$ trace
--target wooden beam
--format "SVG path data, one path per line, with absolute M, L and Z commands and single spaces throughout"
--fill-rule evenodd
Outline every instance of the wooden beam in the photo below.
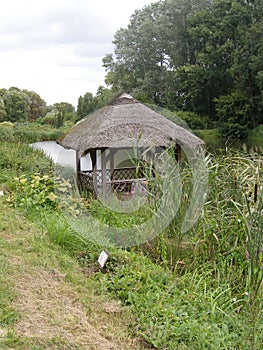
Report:
M 96 149 L 92 149 L 90 152 L 91 159 L 92 163 L 92 171 L 93 189 L 93 195 L 96 199 L 98 194 L 97 177 L 97 151 Z
M 119 150 L 120 149 L 108 148 L 109 152 L 106 156 L 106 161 L 107 163 L 110 159 L 111 161 L 112 156 L 113 158 L 114 156 Z
M 80 191 L 82 186 L 80 179 L 79 173 L 81 169 L 80 168 L 80 159 L 78 155 L 78 153 L 76 150 L 76 167 L 77 181 L 77 185 Z
M 106 189 L 107 183 L 106 185 L 107 179 L 106 162 L 106 148 L 102 148 L 104 149 L 101 149 L 101 161 L 102 177 L 102 193 L 104 194 L 106 193 Z
M 109 149 L 110 165 L 110 172 L 111 178 L 112 178 L 114 171 L 115 166 L 114 165 L 114 157 L 117 151 L 112 149 Z

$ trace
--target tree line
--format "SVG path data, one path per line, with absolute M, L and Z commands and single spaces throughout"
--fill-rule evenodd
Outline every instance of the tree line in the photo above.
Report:
M 180 113 L 185 113 L 187 122 L 199 128 L 216 127 L 224 137 L 245 138 L 249 130 L 263 124 L 263 0 L 161 0 L 134 12 L 127 27 L 119 29 L 114 36 L 114 52 L 105 55 L 102 62 L 105 69 L 105 87 L 99 86 L 95 97 L 90 91 L 79 97 L 76 112 L 72 105 L 65 102 L 61 102 L 49 107 L 37 93 L 12 87 L 8 90 L 0 88 L 0 121 L 33 121 L 41 118 L 45 122 L 59 126 L 67 118 L 76 121 L 108 103 L 113 97 L 122 92 L 129 93 L 142 102 L 152 104 Z
M 62 126 L 64 121 L 68 119 L 75 120 L 76 115 L 74 106 L 66 102 L 60 102 L 50 106 L 47 106 L 46 102 L 36 92 L 23 89 L 22 90 L 16 87 L 11 87 L 8 89 L 4 88 L 0 89 L 0 122 L 6 121 L 13 122 L 32 122 L 37 121 L 45 124 L 49 124 L 58 127 Z

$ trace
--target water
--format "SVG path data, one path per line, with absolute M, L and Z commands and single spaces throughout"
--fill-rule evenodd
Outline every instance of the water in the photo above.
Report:
M 31 144 L 32 147 L 43 151 L 47 156 L 51 158 L 54 163 L 57 164 L 70 167 L 76 170 L 76 153 L 74 150 L 70 149 L 71 150 L 66 149 L 54 141 L 45 141 L 43 142 L 38 142 Z M 81 160 L 81 169 L 86 170 L 90 170 L 92 169 L 90 157 L 82 157 Z

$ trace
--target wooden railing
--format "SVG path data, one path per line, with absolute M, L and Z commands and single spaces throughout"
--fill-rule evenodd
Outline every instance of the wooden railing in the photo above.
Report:
M 132 184 L 137 181 L 141 182 L 146 180 L 145 179 L 142 168 L 140 168 L 133 166 L 135 167 L 131 167 L 115 168 L 111 175 L 110 170 L 106 169 L 106 181 L 105 188 L 111 190 L 122 192 L 131 192 Z M 78 181 L 80 190 L 85 193 L 88 192 L 92 193 L 96 192 L 94 180 L 94 175 L 92 170 L 86 171 L 78 171 Z M 102 170 L 97 170 L 96 175 L 96 183 L 98 192 L 102 186 Z

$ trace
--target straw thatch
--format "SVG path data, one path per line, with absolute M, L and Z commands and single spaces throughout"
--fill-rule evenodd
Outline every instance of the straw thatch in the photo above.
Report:
M 204 142 L 189 131 L 177 125 L 138 101 L 128 94 L 122 94 L 110 105 L 104 107 L 94 112 L 76 124 L 73 128 L 60 142 L 63 147 L 76 150 L 79 156 L 83 155 L 86 151 L 91 149 L 112 148 L 144 147 L 161 146 L 165 147 L 171 145 L 171 143 L 177 143 L 182 147 L 191 148 L 195 148 Z

